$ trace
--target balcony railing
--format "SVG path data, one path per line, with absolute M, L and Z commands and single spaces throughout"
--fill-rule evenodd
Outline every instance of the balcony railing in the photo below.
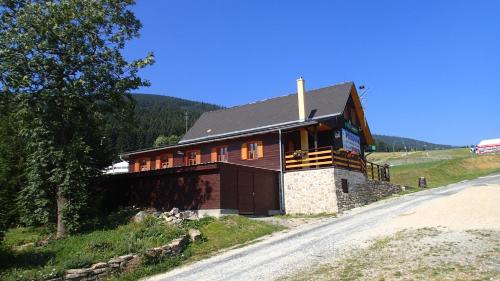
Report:
M 321 148 L 305 150 L 301 150 L 285 153 L 285 171 L 292 171 L 304 169 L 311 169 L 329 167 L 337 167 L 343 169 L 357 171 L 364 173 L 369 178 L 380 181 L 389 181 L 389 167 L 365 161 L 365 160 L 358 155 L 354 155 L 344 152 L 338 152 L 333 149 L 333 147 L 321 147 Z
M 335 166 L 345 169 L 359 171 L 365 173 L 366 166 L 362 158 L 356 155 L 349 155 L 345 153 L 336 152 L 332 147 L 323 147 L 321 148 L 295 151 L 285 153 L 285 170 L 288 171 L 294 170 L 326 167 Z

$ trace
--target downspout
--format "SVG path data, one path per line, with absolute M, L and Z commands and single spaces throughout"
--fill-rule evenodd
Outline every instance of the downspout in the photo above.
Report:
M 282 131 L 283 130 L 279 129 L 279 145 L 280 165 L 280 172 L 279 185 L 280 205 L 280 211 L 284 213 L 285 213 L 285 209 L 284 192 L 284 180 L 283 161 L 284 157 L 283 153 L 282 140 Z

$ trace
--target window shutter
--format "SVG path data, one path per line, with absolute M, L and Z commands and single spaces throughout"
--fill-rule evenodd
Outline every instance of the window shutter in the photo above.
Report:
M 211 162 L 216 162 L 217 160 L 217 147 L 216 149 L 215 147 L 211 149 Z
M 161 156 L 159 155 L 157 156 L 156 157 L 156 163 L 155 167 L 156 165 L 155 169 L 159 169 L 163 168 L 161 166 Z
M 241 147 L 241 158 L 242 160 L 246 160 L 248 156 L 247 147 L 247 143 L 243 143 Z
M 135 160 L 134 165 L 134 172 L 139 172 L 140 170 L 140 160 Z
M 201 154 L 199 150 L 197 151 L 196 152 L 196 164 L 200 164 L 201 162 Z
M 257 146 L 257 152 L 258 158 L 263 158 L 263 145 L 262 141 L 258 141 L 257 144 L 258 148 Z
M 168 167 L 173 167 L 173 154 L 167 154 L 168 163 Z

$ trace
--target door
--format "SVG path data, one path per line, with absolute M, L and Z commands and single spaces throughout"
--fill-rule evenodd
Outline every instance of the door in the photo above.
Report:
M 254 181 L 253 173 L 239 169 L 238 172 L 238 208 L 240 214 L 254 214 L 254 193 L 253 186 L 254 186 L 253 179 Z

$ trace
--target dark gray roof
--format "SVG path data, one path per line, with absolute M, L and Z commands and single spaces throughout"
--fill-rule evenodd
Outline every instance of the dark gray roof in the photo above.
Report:
M 276 126 L 286 125 L 299 121 L 298 108 L 297 93 L 270 99 L 240 106 L 214 111 L 204 113 L 200 117 L 181 140 L 181 143 L 216 138 L 233 134 L 244 133 Z M 327 87 L 308 91 L 305 96 L 306 102 L 306 109 L 310 120 L 319 119 L 323 117 L 337 115 L 342 113 L 345 107 L 349 97 L 353 82 L 347 82 Z

